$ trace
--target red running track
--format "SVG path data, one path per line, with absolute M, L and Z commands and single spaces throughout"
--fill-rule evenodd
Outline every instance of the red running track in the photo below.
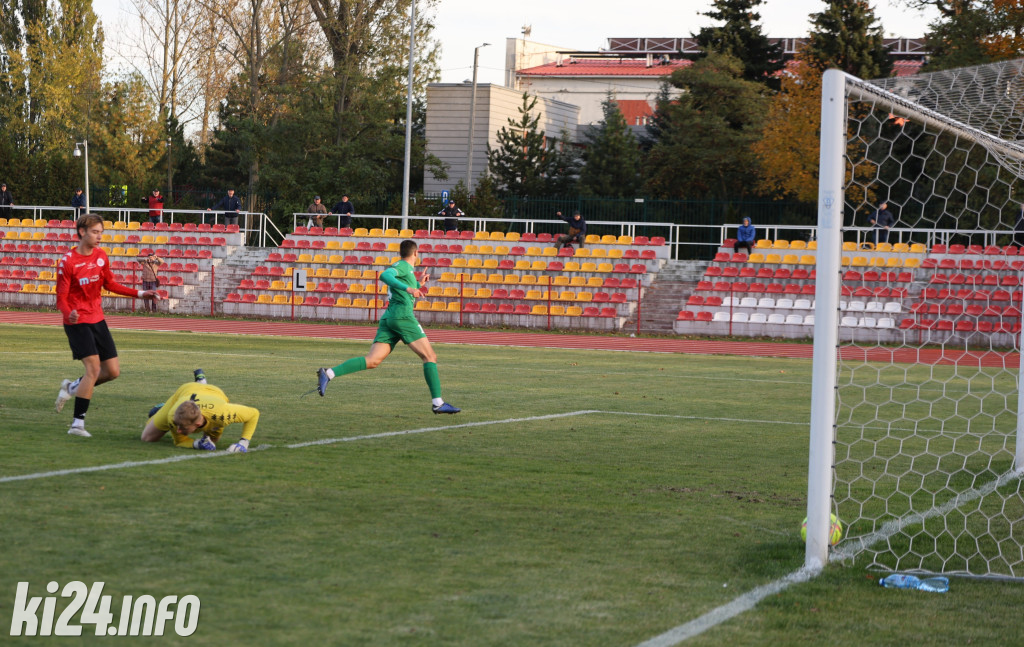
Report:
M 436 343 L 643 352 L 745 356 L 810 359 L 814 350 L 811 344 L 718 340 L 700 340 L 665 338 L 634 338 L 622 336 L 555 334 L 535 332 L 499 332 L 468 329 L 462 330 L 440 329 L 429 331 L 429 338 Z M 112 329 L 119 329 L 297 337 L 358 340 L 372 341 L 377 326 L 233 320 L 206 318 L 158 317 L 109 315 L 105 318 Z M 963 366 L 1016 368 L 1019 364 L 1019 354 L 988 351 L 963 351 L 935 348 L 841 347 L 843 360 L 893 363 L 952 364 Z M 61 315 L 55 312 L 1 311 L 0 323 L 61 326 Z

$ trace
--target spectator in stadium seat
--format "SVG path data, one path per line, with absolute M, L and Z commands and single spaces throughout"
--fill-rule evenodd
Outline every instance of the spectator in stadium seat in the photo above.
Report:
M 209 211 L 223 211 L 224 224 L 229 225 L 237 225 L 239 213 L 242 207 L 240 199 L 235 194 L 234 189 L 229 189 L 226 196 L 215 206 L 206 210 Z
M 8 189 L 6 183 L 2 183 L 0 186 L 0 217 L 10 218 L 12 213 L 13 199 L 11 192 Z
M 164 200 L 159 189 L 154 189 L 149 196 L 144 197 L 140 200 L 149 208 L 148 216 L 150 224 L 156 224 L 162 222 L 162 212 Z
M 323 227 L 325 217 L 328 212 L 326 206 L 322 204 L 320 196 L 315 196 L 313 202 L 307 209 L 307 213 L 311 214 L 307 222 L 307 227 L 311 227 L 315 226 L 319 227 Z
M 425 283 L 429 280 L 428 272 L 416 273 L 415 266 L 419 260 L 417 242 L 408 239 L 402 241 L 399 248 L 401 259 L 380 274 L 380 280 L 389 287 L 390 301 L 387 309 L 380 320 L 377 332 L 368 354 L 364 357 L 351 358 L 332 368 L 320 368 L 317 372 L 317 392 L 323 398 L 328 383 L 337 377 L 378 367 L 390 354 L 399 341 L 404 342 L 423 361 L 423 374 L 429 388 L 433 414 L 455 414 L 461 411 L 443 400 L 440 380 L 437 368 L 437 357 L 430 342 L 414 314 L 415 300 L 426 295 Z
M 457 207 L 454 200 L 449 200 L 448 205 L 436 214 L 444 217 L 443 228 L 444 232 L 458 230 L 458 219 L 465 214 Z
M 176 447 L 213 451 L 227 426 L 234 423 L 243 423 L 241 438 L 227 448 L 228 452 L 245 454 L 257 426 L 260 414 L 257 408 L 231 403 L 221 388 L 206 383 L 205 375 L 200 368 L 195 373 L 195 381 L 182 384 L 167 401 L 151 409 L 149 418 L 141 435 L 141 440 L 145 442 L 157 442 L 169 431 Z M 202 438 L 192 440 L 190 435 L 202 431 Z
M 587 230 L 587 224 L 585 220 L 581 215 L 579 211 L 575 211 L 571 217 L 564 217 L 560 211 L 555 215 L 569 224 L 568 233 L 562 236 L 558 240 L 559 247 L 571 247 L 574 242 L 578 242 L 580 249 L 584 248 L 584 243 Z
M 143 290 L 148 291 L 154 291 L 159 288 L 160 282 L 158 275 L 159 268 L 164 262 L 162 258 L 151 252 L 144 256 L 138 257 L 138 261 L 141 265 Z M 155 312 L 157 308 L 155 301 L 148 301 L 146 305 L 151 312 Z
M 75 209 L 74 214 L 75 220 L 85 212 L 86 204 L 85 196 L 84 196 L 82 188 L 76 188 L 73 196 L 71 200 L 71 206 Z
M 351 227 L 351 221 L 354 214 L 354 206 L 347 195 L 343 195 L 340 201 L 336 204 L 334 206 L 331 213 L 340 215 L 338 228 L 346 228 Z
M 888 209 L 888 203 L 884 201 L 879 204 L 879 207 L 869 220 L 869 223 L 876 228 L 875 235 L 875 244 L 883 242 L 888 242 L 889 231 L 895 223 L 895 219 L 892 213 Z
M 76 222 L 76 231 L 79 238 L 78 245 L 65 254 L 58 263 L 56 290 L 56 304 L 63 317 L 64 330 L 74 359 L 83 361 L 84 374 L 76 380 L 63 380 L 55 404 L 56 411 L 60 412 L 69 399 L 75 398 L 73 421 L 68 433 L 76 436 L 91 437 L 84 427 L 84 418 L 89 407 L 94 387 L 119 377 L 119 361 L 116 348 L 102 312 L 102 289 L 129 297 L 158 300 L 162 298 L 156 290 L 141 291 L 121 285 L 114 278 L 106 252 L 100 247 L 104 226 L 102 217 L 94 214 L 85 214 Z
M 744 217 L 742 225 L 738 228 L 736 240 L 734 244 L 734 253 L 738 253 L 741 247 L 745 247 L 748 255 L 752 253 L 752 249 L 756 238 L 756 228 L 752 225 L 749 217 Z
M 1018 247 L 1024 247 L 1024 203 L 1021 203 L 1017 212 L 1014 227 L 1015 234 L 1014 235 L 1013 244 Z

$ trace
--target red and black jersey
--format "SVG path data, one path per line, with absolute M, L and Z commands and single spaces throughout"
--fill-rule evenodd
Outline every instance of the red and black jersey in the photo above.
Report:
M 63 323 L 70 324 L 69 317 L 71 312 L 77 310 L 79 316 L 77 323 L 97 323 L 105 319 L 101 306 L 101 291 L 104 287 L 111 292 L 132 297 L 138 297 L 138 290 L 121 285 L 114 279 L 106 252 L 101 248 L 95 247 L 91 255 L 85 256 L 78 254 L 77 247 L 71 249 L 58 263 L 56 291 L 57 295 L 57 306 L 63 315 Z

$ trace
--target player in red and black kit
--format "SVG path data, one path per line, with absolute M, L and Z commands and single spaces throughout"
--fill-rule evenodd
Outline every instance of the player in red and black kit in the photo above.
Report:
M 74 359 L 83 361 L 84 374 L 76 380 L 63 380 L 55 405 L 57 412 L 61 411 L 68 400 L 75 398 L 73 422 L 68 434 L 86 437 L 92 436 L 85 430 L 84 421 L 94 387 L 117 378 L 119 374 L 119 362 L 116 349 L 101 308 L 101 290 L 106 289 L 114 293 L 132 297 L 159 300 L 161 295 L 155 290 L 140 291 L 122 285 L 114 280 L 107 255 L 100 245 L 104 228 L 102 218 L 94 214 L 85 214 L 79 218 L 76 225 L 79 243 L 59 261 L 57 276 L 57 306 L 63 316 L 64 327 Z

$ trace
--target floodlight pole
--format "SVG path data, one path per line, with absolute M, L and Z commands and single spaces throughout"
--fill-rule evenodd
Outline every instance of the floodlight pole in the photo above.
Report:
M 466 186 L 468 194 L 472 196 L 473 176 L 472 178 L 473 168 L 472 164 L 474 140 L 475 120 L 478 64 L 479 50 L 483 47 L 489 46 L 491 43 L 484 43 L 474 49 L 474 53 L 472 83 L 470 108 L 469 131 L 467 149 L 467 161 Z
M 415 50 L 416 0 L 412 0 L 410 12 L 409 66 L 408 71 L 406 124 L 402 200 L 402 229 L 408 229 L 409 211 L 409 199 L 411 164 L 412 116 L 413 84 L 414 78 Z
M 84 187 L 85 199 L 85 212 L 90 213 L 89 182 L 88 142 L 87 138 L 81 142 L 76 142 L 73 156 L 78 156 L 80 150 L 84 151 L 84 171 L 85 183 Z

